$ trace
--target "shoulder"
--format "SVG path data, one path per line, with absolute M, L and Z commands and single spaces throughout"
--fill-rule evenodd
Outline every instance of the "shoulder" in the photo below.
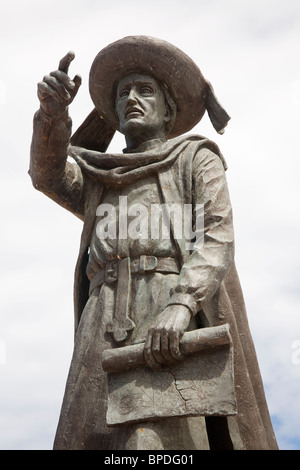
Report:
M 218 146 L 213 141 L 201 136 L 192 136 L 194 137 L 191 141 L 194 148 L 192 163 L 192 169 L 191 167 L 193 181 L 196 186 L 206 184 L 210 185 L 221 181 L 226 182 L 226 176 L 227 164 Z
M 192 158 L 196 164 L 203 163 L 208 160 L 215 161 L 217 166 L 221 163 L 224 170 L 227 171 L 227 164 L 221 151 L 217 144 L 213 141 L 204 136 L 196 134 L 188 134 L 186 135 L 179 136 L 168 141 L 169 145 L 173 146 L 177 146 L 183 144 L 188 151 L 187 154 L 187 158 Z
M 177 144 L 175 145 L 185 144 L 186 152 L 184 152 L 187 159 L 192 160 L 192 165 L 196 168 L 200 167 L 204 167 L 208 165 L 218 167 L 223 171 L 227 171 L 227 165 L 226 161 L 217 144 L 204 136 L 196 134 L 191 134 L 177 137 L 171 140 L 172 145 Z
M 222 155 L 215 152 L 207 146 L 203 146 L 200 148 L 198 148 L 194 155 L 193 160 L 193 169 L 206 170 L 213 167 L 221 170 L 219 171 L 225 172 L 227 168 L 226 163 Z

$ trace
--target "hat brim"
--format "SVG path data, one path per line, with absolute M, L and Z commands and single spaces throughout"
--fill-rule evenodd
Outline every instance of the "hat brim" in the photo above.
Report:
M 125 76 L 132 73 L 141 73 L 150 75 L 167 88 L 177 107 L 176 120 L 167 137 L 171 138 L 187 132 L 193 128 L 201 119 L 205 111 L 205 98 L 207 83 L 197 65 L 182 51 L 168 42 L 147 36 L 129 36 L 110 44 L 98 53 L 91 67 L 89 82 L 89 88 L 91 97 L 96 109 L 101 117 L 114 129 L 119 130 L 119 124 L 115 109 L 115 95 L 117 86 L 120 80 Z

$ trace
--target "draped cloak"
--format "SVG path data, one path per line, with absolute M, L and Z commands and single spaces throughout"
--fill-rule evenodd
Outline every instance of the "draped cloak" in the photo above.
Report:
M 206 420 L 209 437 L 209 448 L 256 449 L 277 449 L 276 442 L 265 397 L 262 380 L 247 317 L 242 291 L 235 265 L 232 214 L 225 175 L 226 164 L 217 146 L 209 140 L 199 136 L 182 136 L 140 153 L 124 155 L 102 155 L 101 159 L 109 163 L 100 168 L 95 159 L 96 155 L 76 148 L 70 149 L 76 164 L 67 163 L 67 148 L 70 131 L 70 120 L 66 119 L 62 122 L 51 121 L 40 112 L 35 115 L 35 130 L 31 151 L 31 164 L 30 173 L 36 188 L 82 219 L 84 223 L 75 273 L 74 292 L 75 320 L 75 347 L 54 445 L 55 449 L 118 449 L 116 442 L 116 432 L 108 428 L 105 423 L 106 396 L 105 375 L 101 369 L 101 357 L 91 366 L 88 361 L 90 355 L 89 330 L 93 328 L 103 329 L 106 325 L 95 324 L 97 316 L 88 312 L 90 322 L 81 322 L 81 315 L 90 309 L 96 312 L 98 299 L 88 296 L 89 282 L 86 273 L 91 239 L 95 226 L 96 210 L 105 192 L 105 181 L 109 181 L 109 186 L 126 184 L 124 178 L 131 182 L 136 177 L 142 181 L 144 176 L 150 172 L 156 176 L 162 199 L 165 203 L 192 204 L 204 202 L 204 245 L 197 250 L 187 251 L 184 237 L 175 240 L 180 268 L 177 285 L 170 291 L 169 304 L 185 304 L 197 318 L 201 327 L 229 324 L 234 347 L 234 374 L 238 413 L 231 417 Z M 197 433 L 197 418 L 192 422 L 193 432 Z M 84 351 L 85 357 L 78 372 L 78 363 Z M 140 165 L 127 165 L 135 159 Z M 105 342 L 103 330 L 98 336 Z M 105 347 L 111 347 L 111 342 L 106 342 Z M 174 424 L 166 422 L 170 429 Z M 105 298 L 103 308 L 105 313 Z

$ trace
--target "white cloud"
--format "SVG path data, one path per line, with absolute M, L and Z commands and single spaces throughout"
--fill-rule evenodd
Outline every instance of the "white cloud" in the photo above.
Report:
M 37 108 L 36 83 L 47 73 L 56 68 L 61 57 L 71 48 L 77 54 L 69 72 L 82 74 L 83 84 L 71 110 L 75 129 L 92 109 L 87 87 L 90 64 L 99 50 L 113 40 L 132 34 L 147 34 L 168 40 L 184 50 L 194 59 L 214 86 L 220 100 L 232 117 L 225 135 L 221 137 L 215 134 L 206 116 L 194 130 L 211 138 L 219 144 L 229 164 L 228 177 L 235 218 L 237 262 L 270 408 L 281 448 L 300 448 L 299 418 L 300 414 L 298 403 L 300 366 L 292 363 L 292 342 L 300 339 L 299 316 L 299 182 L 298 130 L 300 117 L 299 101 L 300 65 L 297 59 L 300 30 L 300 6 L 293 0 L 211 1 L 116 1 L 103 7 L 103 2 L 73 0 L 46 4 L 36 1 L 3 1 L 0 25 L 0 51 L 3 64 L 0 81 L 1 203 L 2 224 L 1 233 L 1 321 L 0 340 L 6 345 L 6 364 L 0 364 L 1 387 L 0 416 L 5 433 L 0 436 L 0 448 L 7 449 L 51 448 L 72 350 L 73 329 L 72 306 L 73 270 L 79 244 L 81 222 L 33 189 L 27 174 L 33 114 Z M 123 148 L 123 138 L 118 135 L 110 148 L 116 152 Z

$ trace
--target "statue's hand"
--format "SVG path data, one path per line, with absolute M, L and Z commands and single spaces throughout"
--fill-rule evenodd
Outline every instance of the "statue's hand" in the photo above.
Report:
M 74 52 L 69 52 L 66 56 L 61 59 L 58 70 L 50 73 L 50 75 L 46 75 L 43 80 L 38 85 L 38 96 L 42 110 L 49 116 L 53 118 L 60 117 L 65 111 L 68 106 L 74 99 L 81 84 L 81 77 L 77 74 L 72 81 L 68 75 L 68 70 L 71 62 L 75 56 Z
M 179 349 L 179 343 L 182 336 L 188 327 L 191 319 L 191 313 L 189 309 L 182 305 L 170 305 L 163 310 L 158 316 L 153 324 L 149 329 L 144 348 L 144 356 L 148 366 L 153 369 L 159 369 L 163 365 L 182 359 L 183 357 Z

